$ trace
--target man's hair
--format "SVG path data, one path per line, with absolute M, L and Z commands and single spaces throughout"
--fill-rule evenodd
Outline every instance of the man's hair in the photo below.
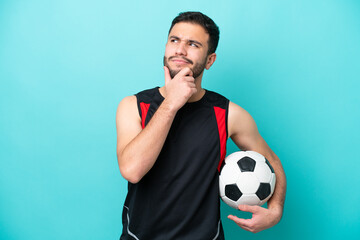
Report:
M 208 54 L 214 53 L 216 50 L 218 44 L 219 38 L 219 29 L 218 27 L 212 19 L 205 15 L 200 12 L 181 12 L 178 16 L 173 19 L 169 32 L 169 35 L 173 27 L 176 23 L 183 22 L 198 24 L 203 27 L 205 31 L 209 34 L 208 49 Z

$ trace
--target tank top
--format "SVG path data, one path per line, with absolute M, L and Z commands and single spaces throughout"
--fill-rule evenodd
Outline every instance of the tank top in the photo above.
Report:
M 219 178 L 219 173 L 225 157 L 227 134 L 227 121 L 229 100 L 217 93 L 206 90 L 204 96 L 198 101 L 185 104 L 176 114 L 163 147 L 154 165 L 144 177 L 136 184 L 128 183 L 128 192 L 125 200 L 122 217 L 123 230 L 120 239 L 125 240 L 129 239 L 144 240 L 201 240 L 224 239 L 224 235 L 220 217 Z M 159 87 L 136 93 L 138 108 L 142 123 L 144 129 L 164 99 L 159 91 Z

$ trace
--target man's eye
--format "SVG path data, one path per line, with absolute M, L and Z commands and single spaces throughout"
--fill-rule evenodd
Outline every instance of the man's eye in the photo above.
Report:
M 194 47 L 198 47 L 198 45 L 194 43 L 190 43 L 190 46 Z
M 179 41 L 176 39 L 171 39 L 170 42 L 171 42 L 175 43 Z

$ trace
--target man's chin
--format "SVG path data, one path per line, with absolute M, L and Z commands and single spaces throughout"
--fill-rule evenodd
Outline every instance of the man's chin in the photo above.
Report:
M 181 68 L 179 69 L 175 68 L 177 69 L 171 68 L 169 68 L 169 70 L 171 78 L 173 78 L 183 69 Z

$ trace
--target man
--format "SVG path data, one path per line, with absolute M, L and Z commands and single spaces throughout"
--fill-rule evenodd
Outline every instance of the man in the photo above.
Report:
M 160 88 L 149 89 L 132 96 L 125 97 L 119 104 L 117 112 L 117 154 L 120 171 L 123 177 L 129 181 L 128 192 L 123 211 L 123 231 L 120 239 L 224 239 L 224 235 L 220 218 L 218 183 L 218 175 L 225 156 L 226 140 L 230 137 L 240 149 L 256 151 L 264 155 L 271 163 L 277 177 L 275 191 L 266 208 L 255 206 L 239 206 L 239 210 L 253 212 L 252 219 L 241 219 L 232 215 L 227 216 L 246 231 L 257 232 L 273 226 L 279 222 L 282 216 L 286 187 L 285 175 L 280 161 L 260 135 L 253 119 L 244 109 L 217 93 L 203 89 L 201 85 L 204 69 L 209 69 L 216 60 L 216 49 L 219 38 L 219 29 L 211 19 L 199 12 L 186 12 L 178 15 L 173 21 L 169 32 L 164 59 L 165 85 Z

